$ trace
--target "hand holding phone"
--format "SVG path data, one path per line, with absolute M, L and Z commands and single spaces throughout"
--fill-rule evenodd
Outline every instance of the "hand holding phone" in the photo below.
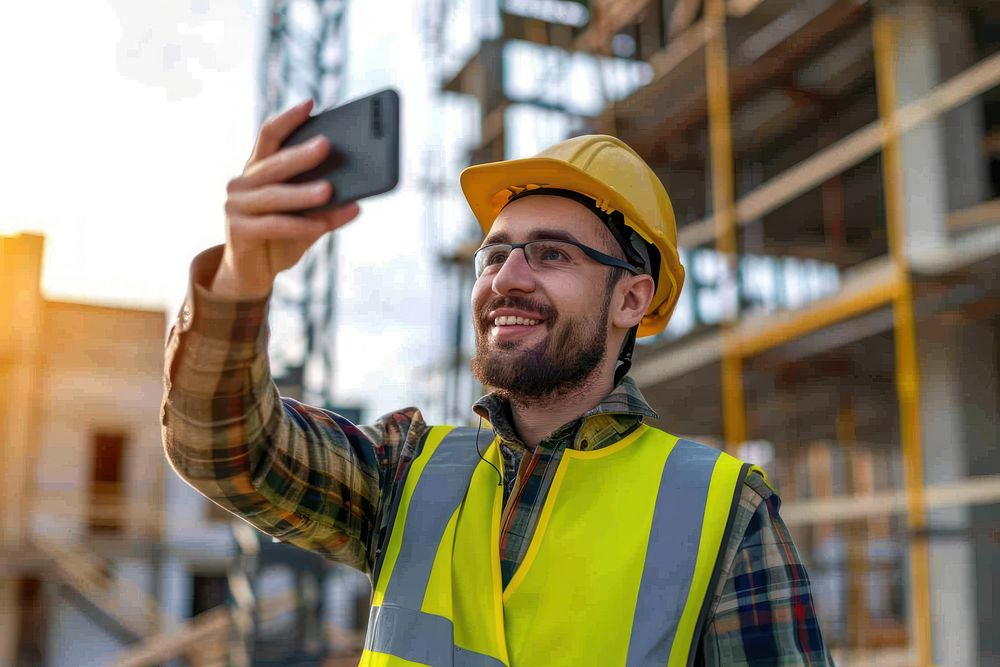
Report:
M 341 204 L 387 192 L 397 186 L 399 175 L 399 96 L 395 90 L 386 89 L 360 99 L 321 112 L 311 117 L 290 135 L 282 144 L 283 148 L 302 144 L 317 136 L 325 136 L 333 146 L 330 153 L 321 164 L 289 179 L 289 183 L 302 183 L 322 179 L 331 183 L 333 194 L 329 202 L 321 206 L 308 208 L 305 212 L 329 210 Z
M 227 238 L 222 261 L 210 289 L 220 295 L 243 300 L 264 298 L 269 294 L 277 273 L 294 265 L 317 238 L 350 222 L 360 211 L 354 200 L 391 189 L 398 179 L 398 96 L 391 90 L 373 95 L 382 102 L 352 103 L 311 118 L 312 101 L 305 102 L 278 115 L 264 123 L 243 173 L 228 183 L 226 200 Z M 359 133 L 363 117 L 367 120 L 365 133 Z M 339 155 L 329 162 L 335 145 Z M 380 151 L 366 151 L 364 147 L 379 147 Z M 332 139 L 323 132 L 330 131 Z

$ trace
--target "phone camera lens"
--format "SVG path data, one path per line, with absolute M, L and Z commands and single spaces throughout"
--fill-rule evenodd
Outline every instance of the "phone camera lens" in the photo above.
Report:
M 381 138 L 383 133 L 381 100 L 377 98 L 373 100 L 372 111 L 372 133 L 376 138 Z

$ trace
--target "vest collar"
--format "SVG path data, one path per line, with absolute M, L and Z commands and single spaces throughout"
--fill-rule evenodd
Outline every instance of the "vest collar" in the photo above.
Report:
M 540 442 L 540 447 L 555 447 L 574 434 L 572 449 L 598 449 L 616 442 L 645 418 L 657 419 L 657 414 L 649 405 L 632 379 L 626 375 L 597 406 L 575 419 L 559 427 Z M 492 391 L 478 400 L 472 410 L 491 425 L 495 434 L 507 445 L 516 448 L 525 447 L 513 426 L 510 403 Z M 610 426 L 618 437 L 608 437 L 604 435 Z

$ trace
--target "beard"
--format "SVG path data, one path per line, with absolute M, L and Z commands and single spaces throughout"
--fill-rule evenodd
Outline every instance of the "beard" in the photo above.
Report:
M 520 297 L 501 297 L 491 302 L 480 311 L 484 314 L 476 318 L 477 351 L 472 361 L 472 371 L 477 380 L 493 389 L 502 397 L 518 404 L 556 397 L 585 386 L 606 355 L 607 323 L 611 296 L 609 291 L 598 314 L 594 317 L 560 318 L 555 308 Z M 521 341 L 498 343 L 491 341 L 488 334 L 493 323 L 486 320 L 486 313 L 502 307 L 521 309 L 541 315 L 548 333 L 543 340 L 531 347 L 520 349 Z

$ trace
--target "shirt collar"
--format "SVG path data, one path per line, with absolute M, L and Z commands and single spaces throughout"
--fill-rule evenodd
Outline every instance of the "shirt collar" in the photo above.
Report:
M 614 421 L 640 422 L 644 418 L 657 418 L 657 413 L 650 407 L 632 378 L 626 375 L 599 404 L 579 417 L 559 427 L 541 441 L 540 446 L 551 446 L 563 440 L 583 422 L 582 433 L 592 423 L 597 427 L 607 422 L 609 417 Z M 525 447 L 514 427 L 509 401 L 501 397 L 494 391 L 477 400 L 472 409 L 480 417 L 489 422 L 495 432 L 505 443 Z M 576 437 L 575 444 L 586 443 L 594 439 Z

